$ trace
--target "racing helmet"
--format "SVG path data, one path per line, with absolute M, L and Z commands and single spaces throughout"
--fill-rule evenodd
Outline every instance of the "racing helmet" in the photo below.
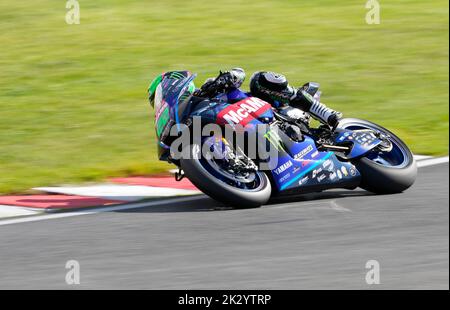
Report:
M 290 98 L 295 94 L 295 89 L 289 86 L 288 82 L 285 76 L 281 74 L 273 72 L 260 71 L 253 74 L 250 80 L 250 89 L 252 96 L 260 98 L 276 106 L 281 105 L 279 104 L 289 103 Z

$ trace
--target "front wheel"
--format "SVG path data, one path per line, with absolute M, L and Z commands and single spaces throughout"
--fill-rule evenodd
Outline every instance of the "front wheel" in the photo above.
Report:
M 271 185 L 266 173 L 259 171 L 241 171 L 224 160 L 217 160 L 213 158 L 207 158 L 201 155 L 201 149 L 200 144 L 195 143 L 188 146 L 188 151 L 183 154 L 189 154 L 189 157 L 180 159 L 180 164 L 183 171 L 190 181 L 204 193 L 216 200 L 237 208 L 241 208 L 258 207 L 264 204 L 269 200 L 271 193 Z
M 417 167 L 412 153 L 404 142 L 394 134 L 385 128 L 369 121 L 359 119 L 350 118 L 341 120 L 339 128 L 351 130 L 361 130 L 368 129 L 380 132 L 388 139 L 392 147 L 388 150 L 384 150 L 376 148 L 362 157 L 354 160 L 353 163 L 360 172 L 362 177 L 360 187 L 369 191 L 379 194 L 386 194 L 402 192 L 410 187 L 415 181 L 417 174 Z

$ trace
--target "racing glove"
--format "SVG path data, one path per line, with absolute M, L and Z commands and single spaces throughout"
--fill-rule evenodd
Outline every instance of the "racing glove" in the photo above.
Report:
M 208 78 L 202 86 L 197 94 L 197 95 L 202 96 L 209 97 L 213 97 L 218 94 L 225 92 L 229 90 L 239 88 L 242 84 L 245 79 L 245 71 L 240 68 L 234 68 L 229 71 L 222 72 L 220 71 L 219 75 L 215 78 Z

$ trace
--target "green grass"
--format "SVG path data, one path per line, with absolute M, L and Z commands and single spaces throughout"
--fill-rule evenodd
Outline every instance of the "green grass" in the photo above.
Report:
M 249 75 L 254 71 L 263 69 L 283 72 L 295 86 L 311 80 L 321 82 L 324 102 L 352 117 L 366 118 L 384 125 L 398 133 L 416 153 L 438 155 L 448 153 L 448 0 L 423 1 L 413 0 L 381 1 L 381 25 L 365 24 L 365 1 L 282 1 L 276 0 L 218 1 L 79 0 L 81 8 L 81 25 L 65 24 L 65 1 L 36 0 L 32 2 L 2 0 L 0 5 L 0 193 L 23 191 L 34 186 L 96 180 L 109 176 L 148 173 L 166 170 L 170 166 L 158 162 L 155 151 L 153 114 L 148 105 L 146 91 L 150 79 L 163 70 L 186 69 L 199 73 L 198 84 L 221 69 L 237 66 L 245 67 Z

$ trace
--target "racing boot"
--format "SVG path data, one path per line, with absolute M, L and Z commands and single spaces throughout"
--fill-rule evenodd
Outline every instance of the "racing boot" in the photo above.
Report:
M 334 129 L 338 125 L 339 121 L 342 117 L 342 113 L 339 112 L 327 107 L 326 105 L 322 103 L 317 99 L 311 93 L 304 88 L 306 87 L 301 87 L 291 99 L 290 105 L 309 113 L 313 117 L 318 120 L 322 123 L 328 125 Z

